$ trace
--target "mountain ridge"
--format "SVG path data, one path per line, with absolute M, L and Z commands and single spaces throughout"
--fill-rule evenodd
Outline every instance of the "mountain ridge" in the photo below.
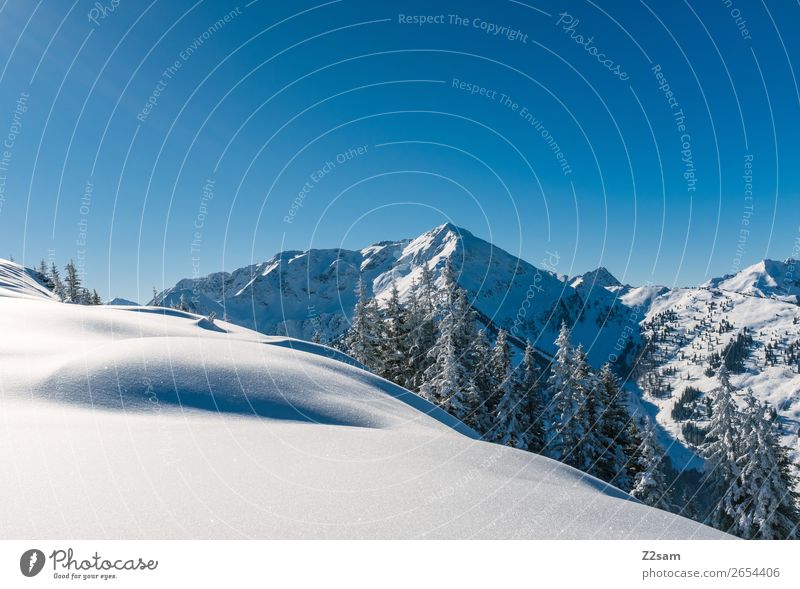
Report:
M 415 280 L 419 280 L 423 265 L 427 265 L 438 282 L 446 260 L 450 259 L 458 275 L 458 282 L 469 292 L 473 306 L 498 327 L 514 331 L 514 335 L 531 340 L 546 352 L 552 352 L 555 334 L 562 321 L 577 323 L 585 303 L 580 293 L 552 271 L 539 268 L 452 224 L 443 224 L 413 239 L 380 242 L 358 250 L 316 249 L 278 253 L 268 260 L 226 273 L 213 273 L 199 279 L 184 279 L 160 293 L 150 302 L 168 306 L 184 304 L 194 311 L 226 317 L 239 324 L 267 333 L 279 333 L 310 340 L 319 330 L 327 341 L 334 340 L 346 331 L 355 303 L 355 287 L 359 277 L 363 277 L 369 294 L 383 302 L 389 295 L 393 283 L 404 299 Z M 613 293 L 588 289 L 605 310 L 618 304 Z M 607 340 L 615 339 L 622 326 L 614 320 Z M 594 348 L 597 358 L 609 354 L 608 345 Z M 534 317 L 525 313 L 534 298 L 538 312 Z M 597 309 L 587 311 L 594 321 L 604 323 Z
M 736 385 L 753 388 L 758 396 L 775 408 L 784 427 L 784 443 L 790 443 L 800 424 L 800 375 L 795 360 L 800 344 L 800 305 L 784 292 L 794 293 L 794 261 L 761 261 L 734 275 L 711 280 L 698 287 L 626 286 L 603 267 L 570 278 L 530 264 L 454 225 L 445 224 L 410 240 L 386 241 L 358 250 L 315 250 L 276 255 L 269 261 L 234 271 L 228 277 L 225 299 L 219 280 L 208 290 L 203 282 L 183 281 L 159 294 L 159 305 L 176 305 L 189 299 L 192 287 L 199 291 L 195 312 L 212 313 L 266 333 L 283 334 L 308 340 L 318 336 L 324 341 L 334 341 L 349 329 L 359 276 L 365 281 L 369 295 L 384 304 L 394 283 L 404 298 L 426 264 L 438 284 L 447 259 L 452 263 L 459 285 L 465 289 L 482 326 L 495 333 L 501 328 L 509 331 L 511 345 L 519 350 L 529 340 L 546 361 L 553 353 L 556 334 L 563 321 L 570 326 L 574 344 L 582 343 L 593 367 L 610 362 L 634 392 L 639 407 L 659 422 L 672 439 L 671 456 L 679 468 L 698 461 L 685 421 L 672 418 L 680 393 L 688 386 L 707 392 L 716 386 L 714 377 L 707 375 L 709 362 L 723 355 L 733 340 L 744 332 L 752 339 L 741 371 L 731 377 Z M 246 282 L 247 288 L 232 288 Z

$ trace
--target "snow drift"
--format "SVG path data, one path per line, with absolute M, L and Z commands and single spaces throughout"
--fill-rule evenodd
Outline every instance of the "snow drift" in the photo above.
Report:
M 479 441 L 467 427 L 416 395 L 362 370 L 349 358 L 323 346 L 265 335 L 193 314 L 160 308 L 65 305 L 54 301 L 30 273 L 13 263 L 0 261 L 0 473 L 0 538 L 718 538 L 722 534 L 686 519 L 639 504 L 620 491 L 564 465 L 524 452 Z

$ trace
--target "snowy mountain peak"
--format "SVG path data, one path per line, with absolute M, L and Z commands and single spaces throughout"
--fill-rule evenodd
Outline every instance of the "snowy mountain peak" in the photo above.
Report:
M 139 303 L 120 297 L 117 297 L 105 303 L 106 305 L 111 306 L 139 306 Z
M 468 237 L 475 239 L 470 233 L 447 222 L 431 230 L 410 241 L 404 250 L 402 258 L 415 264 L 427 263 L 431 269 L 441 261 L 457 252 L 462 246 L 463 238 Z
M 589 288 L 606 288 L 623 286 L 621 282 L 608 271 L 605 267 L 601 266 L 596 269 L 575 277 L 569 282 L 574 289 L 582 285 Z
M 298 251 L 279 253 L 266 262 L 226 273 L 216 273 L 200 279 L 185 279 L 159 294 L 155 303 L 162 306 L 179 306 L 204 315 L 212 313 L 235 323 L 264 333 L 285 335 L 310 340 L 316 335 L 326 342 L 336 341 L 348 329 L 356 301 L 355 293 L 359 278 L 364 281 L 368 295 L 384 304 L 395 286 L 404 300 L 427 266 L 435 283 L 441 283 L 443 270 L 448 260 L 453 266 L 457 281 L 467 292 L 471 305 L 478 313 L 480 322 L 493 333 L 502 327 L 513 335 L 517 346 L 523 346 L 526 339 L 536 343 L 537 348 L 548 354 L 554 350 L 553 341 L 562 321 L 574 326 L 575 339 L 592 342 L 589 359 L 600 362 L 609 354 L 625 323 L 627 308 L 610 289 L 593 287 L 599 285 L 622 286 L 606 269 L 600 269 L 588 274 L 587 289 L 574 289 L 566 279 L 548 270 L 540 269 L 462 228 L 446 222 L 411 240 L 383 241 L 355 251 L 341 249 Z
M 449 234 L 454 235 L 458 237 L 467 236 L 472 236 L 472 233 L 465 229 L 457 226 L 449 222 L 448 222 L 434 228 L 425 234 Z
M 790 258 L 784 261 L 764 259 L 736 273 L 709 280 L 703 286 L 707 288 L 714 288 L 725 291 L 736 292 L 743 295 L 774 299 L 797 303 L 800 299 L 800 266 L 796 260 Z

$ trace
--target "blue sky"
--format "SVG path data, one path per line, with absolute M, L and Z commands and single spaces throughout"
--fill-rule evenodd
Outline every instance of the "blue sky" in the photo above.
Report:
M 0 164 L 0 255 L 32 264 L 44 257 L 79 260 L 87 283 L 106 297 L 149 298 L 153 286 L 169 286 L 179 279 L 265 260 L 280 250 L 339 246 L 357 248 L 382 240 L 413 237 L 447 220 L 536 264 L 550 252 L 559 253 L 558 273 L 575 274 L 603 265 L 628 283 L 696 284 L 761 259 L 788 257 L 800 232 L 797 130 L 800 126 L 800 96 L 792 65 L 798 60 L 797 8 L 780 3 L 712 2 L 357 2 L 116 2 L 25 2 L 10 0 L 0 10 L 0 133 L 7 140 Z

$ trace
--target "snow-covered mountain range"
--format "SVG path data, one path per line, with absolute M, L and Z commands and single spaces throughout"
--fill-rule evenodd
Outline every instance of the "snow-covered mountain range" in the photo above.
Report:
M 281 334 L 308 340 L 317 335 L 324 341 L 333 341 L 348 329 L 354 306 L 357 281 L 362 276 L 370 293 L 380 301 L 388 299 L 392 283 L 405 295 L 426 264 L 438 281 L 448 258 L 456 270 L 459 284 L 466 289 L 481 322 L 491 330 L 506 328 L 517 346 L 529 339 L 546 359 L 553 351 L 555 338 L 562 321 L 571 326 L 573 342 L 585 345 L 590 362 L 597 367 L 609 360 L 637 393 L 642 405 L 664 428 L 673 458 L 679 467 L 696 458 L 692 451 L 691 426 L 703 426 L 702 395 L 716 385 L 708 368 L 732 340 L 743 333 L 749 338 L 741 368 L 732 376 L 736 385 L 750 387 L 779 412 L 786 445 L 795 445 L 800 414 L 800 376 L 798 368 L 800 333 L 800 267 L 795 260 L 764 260 L 733 275 L 711 280 L 699 287 L 671 289 L 655 285 L 632 286 L 622 284 L 604 267 L 573 278 L 556 273 L 558 260 L 544 259 L 539 268 L 453 225 L 445 224 L 414 239 L 379 243 L 357 251 L 337 249 L 282 252 L 265 262 L 227 273 L 217 273 L 198 280 L 187 279 L 158 294 L 156 304 L 170 306 L 186 305 L 195 312 L 215 315 L 264 333 Z M 699 409 L 688 416 L 675 406 L 686 387 L 696 388 L 702 394 L 691 403 Z
M 59 303 L 38 281 L 33 272 L 0 259 L 0 472 L 6 473 L 0 489 L 0 534 L 4 538 L 503 538 L 718 538 L 719 532 L 674 515 L 642 505 L 617 489 L 567 466 L 538 455 L 477 440 L 473 431 L 427 401 L 354 365 L 353 360 L 330 348 L 280 336 L 268 336 L 221 320 L 163 307 L 89 306 Z M 339 257 L 364 263 L 414 256 L 408 245 L 379 247 L 365 255 Z M 288 290 L 286 308 L 299 309 L 305 302 L 300 290 Z M 353 296 L 326 285 L 325 294 L 333 300 Z M 224 288 L 244 277 L 219 276 Z M 302 260 L 302 253 L 279 258 L 289 264 Z M 273 281 L 267 264 L 256 275 Z M 263 285 L 251 277 L 239 290 Z M 347 263 L 333 266 L 350 276 Z
M 363 277 L 370 293 L 380 301 L 388 298 L 392 285 L 396 285 L 402 297 L 420 277 L 423 265 L 427 265 L 438 282 L 448 258 L 457 270 L 459 284 L 468 291 L 472 305 L 479 313 L 482 321 L 493 329 L 505 328 L 520 340 L 528 339 L 545 354 L 552 353 L 554 339 L 563 320 L 573 325 L 575 338 L 585 342 L 591 358 L 599 364 L 614 352 L 614 347 L 625 331 L 630 309 L 643 300 L 648 301 L 660 290 L 649 287 L 634 288 L 621 285 L 604 269 L 588 273 L 582 278 L 568 279 L 551 270 L 541 269 L 453 225 L 445 224 L 411 240 L 378 243 L 358 251 L 338 249 L 282 252 L 265 262 L 227 272 L 214 273 L 199 279 L 185 279 L 158 294 L 153 303 L 166 306 L 185 306 L 201 314 L 213 313 L 232 322 L 264 333 L 281 334 L 309 340 L 318 332 L 323 341 L 332 341 L 347 330 L 356 300 L 355 291 L 359 277 Z

